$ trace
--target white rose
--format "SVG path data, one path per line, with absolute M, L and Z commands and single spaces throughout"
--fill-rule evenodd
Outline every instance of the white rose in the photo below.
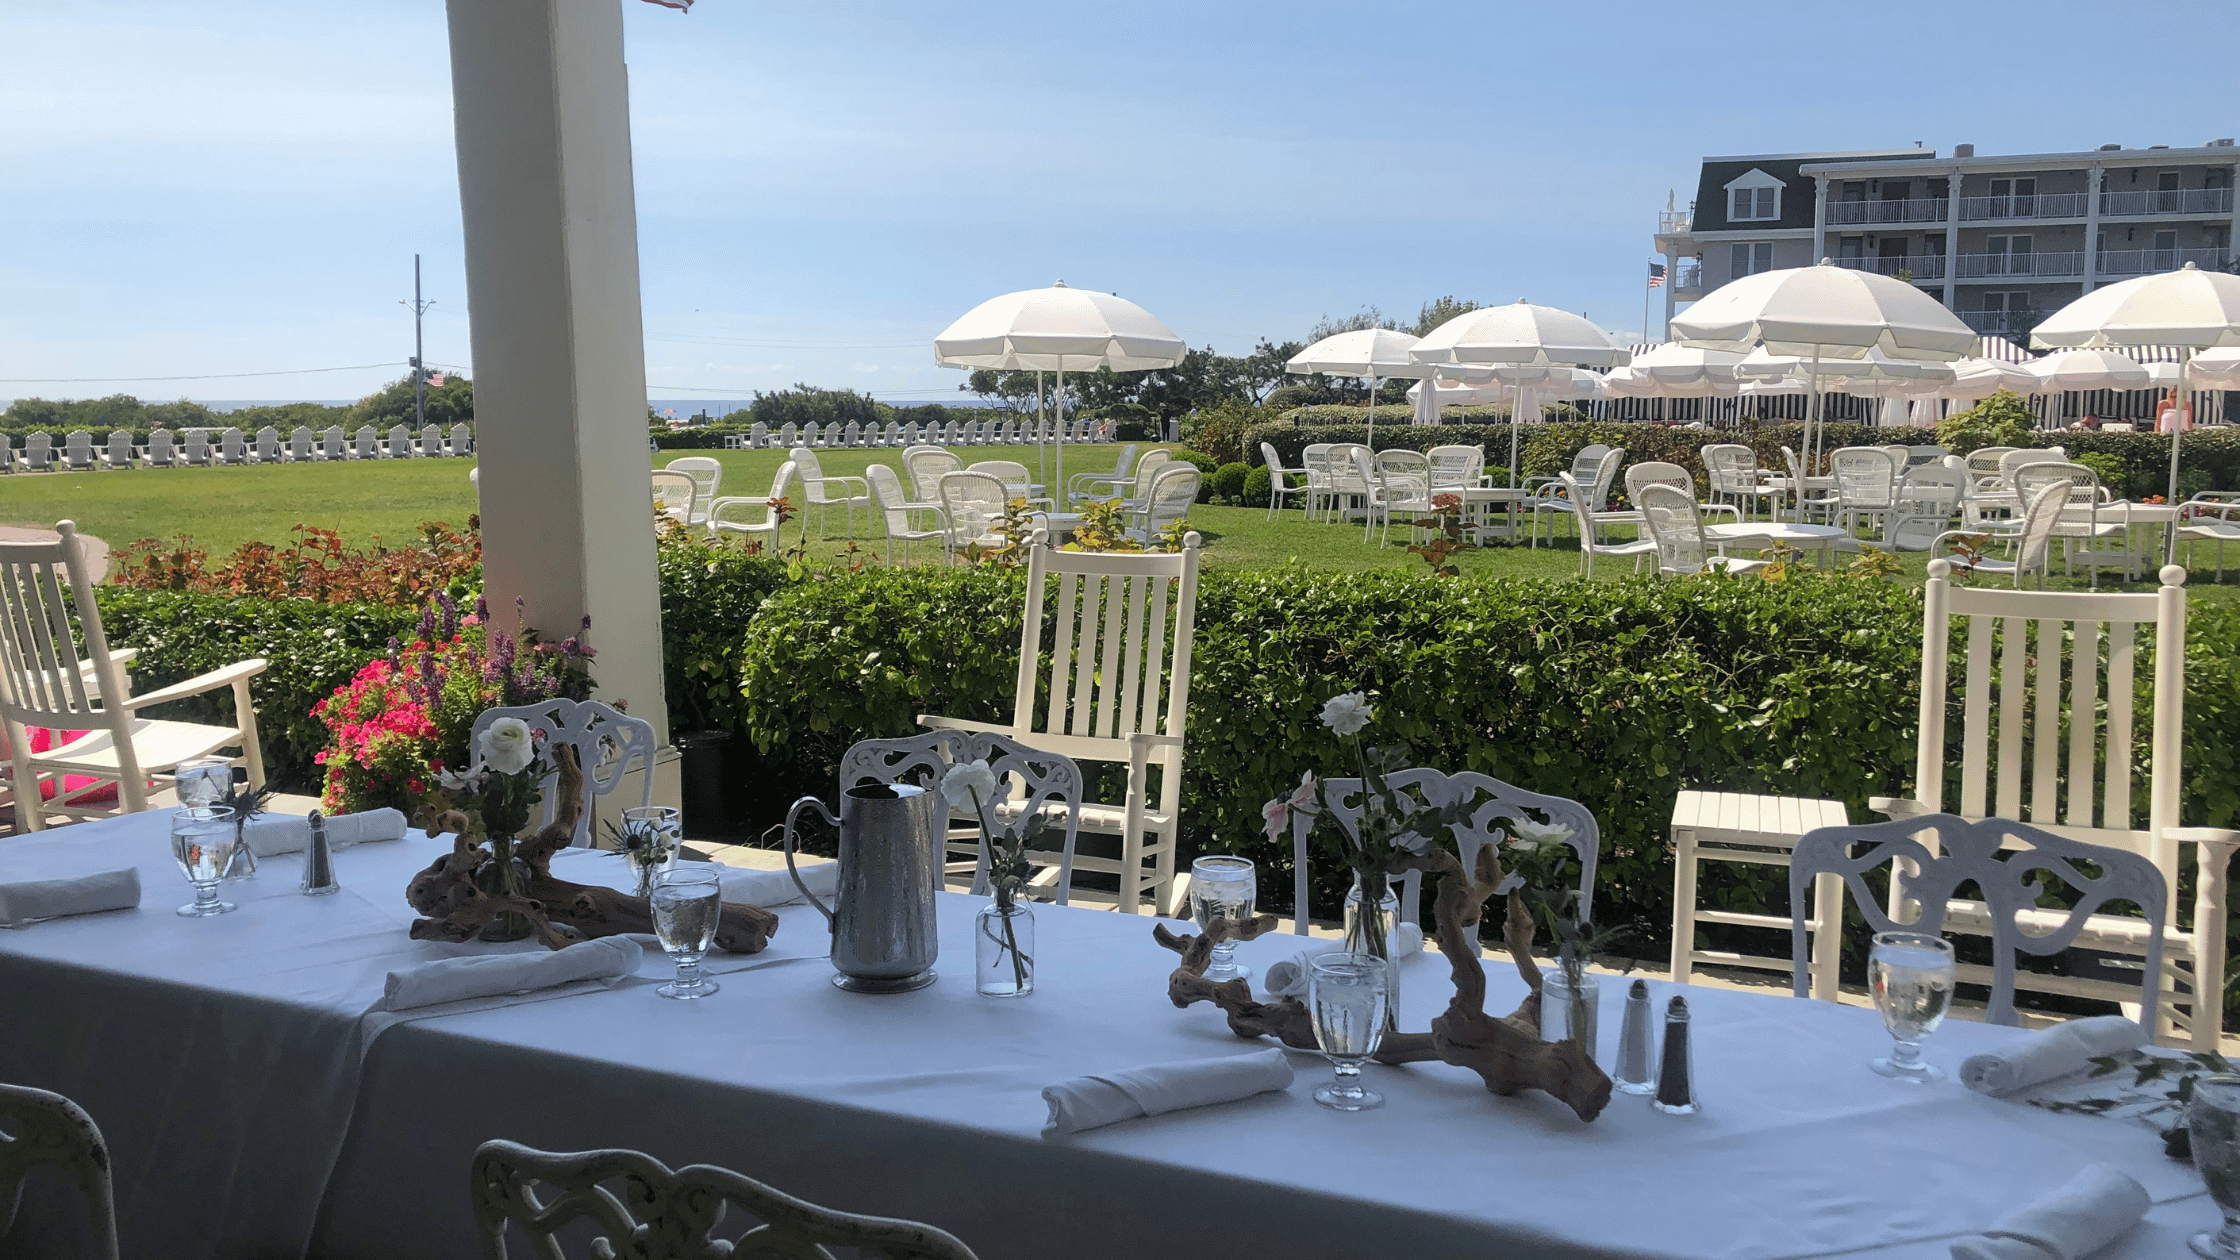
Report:
M 1509 828 L 1512 837 L 1508 846 L 1526 851 L 1541 851 L 1565 844 L 1573 833 L 1573 829 L 1562 824 L 1534 822 L 1524 818 L 1508 818 Z
M 496 720 L 479 737 L 478 750 L 485 764 L 496 772 L 510 775 L 525 771 L 534 759 L 534 742 L 530 727 L 522 719 L 509 717 Z
M 975 761 L 953 765 L 945 774 L 940 785 L 941 792 L 953 809 L 969 810 L 978 813 L 982 806 L 995 800 L 997 777 L 985 759 Z
M 1333 697 L 1324 704 L 1321 713 L 1321 722 L 1340 737 L 1352 736 L 1367 726 L 1374 719 L 1374 709 L 1363 692 L 1352 692 Z

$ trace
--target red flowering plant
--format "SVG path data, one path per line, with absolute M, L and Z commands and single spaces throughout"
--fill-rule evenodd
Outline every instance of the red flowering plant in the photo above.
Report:
M 545 644 L 523 623 L 516 634 L 490 627 L 487 603 L 478 599 L 473 612 L 462 615 L 456 603 L 440 591 L 425 607 L 413 641 L 391 640 L 389 653 L 368 662 L 351 680 L 311 710 L 329 729 L 329 742 L 313 759 L 326 770 L 321 807 L 338 814 L 392 806 L 409 815 L 440 788 L 436 778 L 447 768 L 469 765 L 468 739 L 475 718 L 488 708 L 529 704 L 557 697 L 584 699 L 592 686 L 584 665 L 597 654 L 579 635 Z M 522 600 L 516 599 L 517 624 L 523 619 Z

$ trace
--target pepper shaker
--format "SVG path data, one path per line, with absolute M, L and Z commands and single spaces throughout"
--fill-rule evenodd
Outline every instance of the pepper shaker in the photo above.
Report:
M 337 892 L 340 887 L 334 876 L 331 847 L 321 812 L 313 809 L 308 817 L 310 835 L 305 852 L 304 874 L 301 889 L 306 896 L 322 896 Z
M 1613 1080 L 1616 1089 L 1626 1094 L 1647 1095 L 1655 1091 L 1653 1014 L 1645 981 L 1636 978 L 1631 984 L 1624 1010 Z
M 1657 1111 L 1671 1115 L 1692 1115 L 1700 1111 L 1692 1083 L 1690 1040 L 1690 1016 L 1684 997 L 1675 995 L 1670 1001 L 1667 1010 L 1660 1068 L 1651 1106 Z

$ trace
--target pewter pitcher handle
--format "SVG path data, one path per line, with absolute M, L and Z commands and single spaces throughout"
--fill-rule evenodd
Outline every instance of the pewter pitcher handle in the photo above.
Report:
M 833 911 L 809 889 L 801 877 L 795 864 L 796 817 L 804 806 L 814 807 L 835 830 L 839 827 L 839 820 L 835 813 L 815 796 L 804 796 L 796 801 L 789 809 L 785 822 L 783 849 L 789 874 L 804 897 L 824 915 L 828 922 L 828 931 L 837 931 Z

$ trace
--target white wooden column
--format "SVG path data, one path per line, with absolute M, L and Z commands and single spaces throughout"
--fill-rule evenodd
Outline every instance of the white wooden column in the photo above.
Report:
M 574 634 L 582 616 L 591 615 L 597 697 L 652 722 L 667 743 L 649 472 L 640 288 L 621 0 L 448 0 L 456 139 L 470 304 L 485 575 L 494 620 L 507 627 L 514 597 L 525 597 L 530 622 L 551 639 Z

